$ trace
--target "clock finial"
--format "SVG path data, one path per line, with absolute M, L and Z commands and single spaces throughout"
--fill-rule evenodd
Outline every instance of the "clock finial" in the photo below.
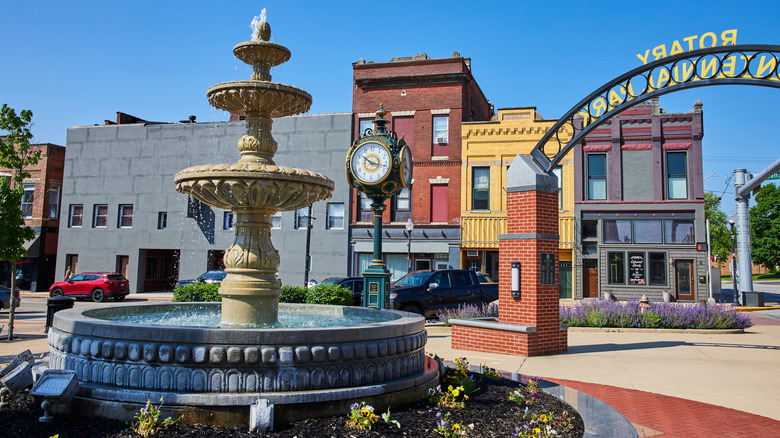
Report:
M 386 135 L 387 133 L 386 125 L 389 121 L 383 117 L 388 113 L 384 109 L 382 104 L 380 104 L 380 109 L 376 112 L 377 118 L 373 121 L 376 127 L 375 134 L 382 135 Z

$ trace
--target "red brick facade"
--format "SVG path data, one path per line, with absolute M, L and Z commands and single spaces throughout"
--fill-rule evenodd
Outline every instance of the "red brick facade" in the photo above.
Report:
M 393 128 L 393 115 L 403 111 L 405 117 L 411 117 L 413 111 L 414 133 L 405 137 L 415 139 L 411 145 L 414 163 L 414 181 L 411 197 L 412 206 L 411 217 L 415 224 L 431 224 L 432 212 L 431 185 L 446 185 L 450 195 L 447 199 L 447 220 L 438 222 L 442 225 L 458 226 L 460 222 L 461 122 L 489 120 L 493 110 L 470 73 L 469 59 L 457 56 L 451 58 L 431 59 L 420 55 L 412 58 L 405 58 L 384 63 L 353 63 L 353 115 L 354 119 L 353 138 L 360 138 L 360 115 L 376 112 L 382 104 L 389 115 L 384 117 L 390 120 Z M 433 130 L 434 116 L 448 116 L 447 145 L 434 144 Z M 352 189 L 351 223 L 359 222 L 359 209 L 356 190 Z M 390 223 L 392 218 L 392 208 L 389 200 L 383 216 L 383 223 Z M 434 156 L 434 149 L 439 152 Z M 404 133 L 398 132 L 399 137 Z
M 32 213 L 30 217 L 25 218 L 25 224 L 33 228 L 38 236 L 35 242 L 29 247 L 27 256 L 18 262 L 18 269 L 23 272 L 20 284 L 16 284 L 23 289 L 32 289 L 38 291 L 46 291 L 55 279 L 55 268 L 58 243 L 58 234 L 61 206 L 62 184 L 66 149 L 62 146 L 46 143 L 44 144 L 32 144 L 30 149 L 34 152 L 40 152 L 40 157 L 37 164 L 24 169 L 32 176 L 25 179 L 24 184 L 34 184 L 32 208 Z M 0 283 L 10 282 L 10 274 L 8 266 L 2 266 L 0 270 Z M 0 174 L 7 175 L 11 173 L 8 169 L 0 168 Z M 56 189 L 56 196 L 49 193 L 51 189 Z M 57 202 L 49 206 L 50 200 Z
M 452 348 L 504 354 L 516 354 L 530 356 L 559 353 L 567 350 L 567 330 L 560 330 L 559 315 L 558 264 L 558 193 L 539 191 L 507 192 L 507 205 L 508 215 L 507 234 L 499 239 L 499 268 L 500 274 L 499 295 L 499 323 L 537 328 L 535 333 L 521 333 L 454 325 L 452 335 Z M 555 285 L 541 285 L 541 253 L 554 253 Z M 511 261 L 519 261 L 521 266 L 520 298 L 511 298 Z

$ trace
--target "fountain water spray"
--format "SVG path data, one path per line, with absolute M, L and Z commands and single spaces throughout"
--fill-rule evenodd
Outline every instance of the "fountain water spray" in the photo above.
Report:
M 267 22 L 266 17 L 266 10 L 267 9 L 263 8 L 260 15 L 254 17 L 250 25 L 251 29 L 252 27 L 251 41 L 260 41 L 260 39 L 258 31 L 261 23 Z

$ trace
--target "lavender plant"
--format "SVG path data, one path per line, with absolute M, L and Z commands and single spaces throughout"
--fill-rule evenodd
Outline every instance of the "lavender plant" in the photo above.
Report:
M 560 323 L 575 327 L 655 328 L 696 329 L 732 329 L 747 328 L 753 325 L 748 315 L 737 311 L 729 306 L 717 305 L 689 305 L 677 303 L 666 303 L 660 302 L 642 306 L 638 301 L 621 302 L 601 300 L 588 300 L 571 307 L 560 306 Z
M 449 319 L 470 318 L 482 318 L 487 317 L 494 318 L 498 318 L 498 306 L 492 303 L 490 304 L 461 304 L 455 309 L 446 309 L 436 315 L 439 320 L 448 324 Z

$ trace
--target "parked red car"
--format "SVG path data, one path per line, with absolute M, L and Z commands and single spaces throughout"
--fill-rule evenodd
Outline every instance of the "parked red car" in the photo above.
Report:
M 123 300 L 129 293 L 129 282 L 122 274 L 111 272 L 87 272 L 74 275 L 69 280 L 55 283 L 50 287 L 50 296 L 70 296 L 78 298 L 90 298 L 95 302 L 100 302 L 107 298 L 113 298 L 118 301 Z

